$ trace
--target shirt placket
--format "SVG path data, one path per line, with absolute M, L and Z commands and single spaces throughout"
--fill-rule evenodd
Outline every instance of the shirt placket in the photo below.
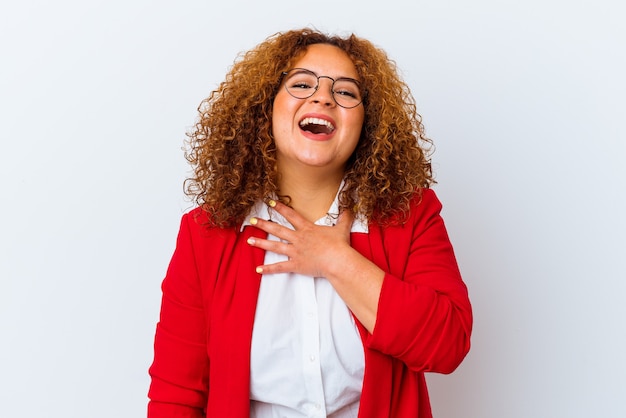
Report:
M 303 345 L 302 346 L 302 362 L 305 378 L 305 384 L 309 394 L 310 404 L 305 406 L 309 417 L 327 417 L 326 410 L 322 378 L 320 358 L 320 326 L 318 306 L 315 295 L 315 279 L 301 276 L 301 299 L 303 301 L 302 312 L 303 327 L 301 328 Z

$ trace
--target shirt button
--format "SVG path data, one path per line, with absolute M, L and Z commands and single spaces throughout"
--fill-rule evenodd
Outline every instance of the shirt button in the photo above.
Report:
M 321 409 L 321 405 L 318 403 L 316 404 L 315 405 L 315 409 L 319 410 Z
M 310 361 L 313 362 L 314 362 L 316 358 L 315 355 L 311 355 L 310 357 Z

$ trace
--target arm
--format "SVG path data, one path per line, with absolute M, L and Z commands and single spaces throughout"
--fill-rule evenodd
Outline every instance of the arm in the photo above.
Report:
M 373 333 L 366 338 L 367 347 L 400 359 L 415 371 L 450 373 L 458 366 L 469 350 L 472 325 L 472 313 L 466 287 L 461 278 L 453 250 L 440 214 L 441 205 L 432 191 L 425 191 L 421 202 L 415 206 L 409 222 L 403 227 L 383 232 L 383 243 L 390 268 L 386 272 L 380 294 L 376 324 Z M 402 253 L 406 254 L 408 247 L 408 258 L 402 261 Z
M 204 410 L 207 401 L 209 361 L 206 348 L 206 339 L 207 329 L 201 291 L 193 249 L 189 223 L 194 221 L 190 215 L 185 215 L 182 220 L 175 251 L 162 284 L 163 293 L 160 318 L 156 331 L 154 347 L 154 360 L 149 372 L 152 379 L 149 391 L 148 418 L 198 418 L 205 417 Z

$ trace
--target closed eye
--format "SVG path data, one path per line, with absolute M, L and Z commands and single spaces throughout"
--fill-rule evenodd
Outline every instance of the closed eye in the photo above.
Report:
M 334 93 L 337 94 L 353 98 L 357 98 L 358 96 L 358 94 L 354 92 L 347 90 L 335 90 Z
M 305 82 L 295 82 L 288 87 L 290 88 L 309 89 L 314 87 Z
M 336 80 L 334 84 L 334 93 L 340 96 L 347 98 L 360 99 L 360 92 L 359 87 L 356 81 L 351 79 L 345 78 L 341 78 Z

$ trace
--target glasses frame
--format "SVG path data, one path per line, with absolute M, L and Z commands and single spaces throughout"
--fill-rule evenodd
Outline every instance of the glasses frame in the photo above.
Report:
M 363 103 L 365 95 L 361 93 L 361 84 L 358 80 L 348 77 L 342 77 L 335 79 L 329 76 L 322 75 L 318 75 L 314 72 L 305 68 L 297 67 L 291 69 L 287 71 L 283 71 L 281 75 L 282 81 L 285 89 L 289 95 L 297 99 L 305 100 L 313 96 L 318 90 L 320 86 L 319 80 L 322 78 L 326 78 L 332 81 L 331 90 L 331 95 L 335 103 L 339 106 L 346 109 L 351 109 L 356 107 Z M 301 70 L 311 74 L 317 78 L 316 86 L 314 87 L 313 91 L 310 95 L 303 97 L 298 97 L 291 93 L 291 91 L 287 88 L 287 84 L 284 83 L 284 79 L 288 74 L 295 70 Z M 353 106 L 345 106 L 341 104 L 336 100 L 334 86 L 337 81 L 349 81 L 353 82 L 357 85 L 361 97 L 359 102 Z

